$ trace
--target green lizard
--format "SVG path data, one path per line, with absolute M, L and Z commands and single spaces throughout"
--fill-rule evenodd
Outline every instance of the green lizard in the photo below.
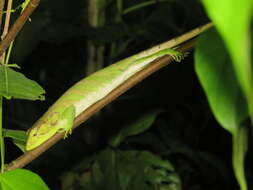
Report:
M 184 54 L 169 48 L 161 50 L 157 50 L 156 49 L 154 53 L 154 48 L 135 55 L 113 64 L 105 68 L 94 73 L 78 82 L 74 85 L 61 96 L 48 110 L 32 127 L 28 132 L 28 137 L 26 145 L 26 151 L 31 150 L 37 147 L 46 141 L 58 132 L 65 132 L 65 137 L 72 132 L 71 131 L 74 119 L 81 113 L 93 104 L 103 98 L 113 90 L 125 81 L 136 73 L 141 70 L 154 60 L 164 55 L 168 55 L 172 56 L 174 60 L 179 62 L 184 58 Z

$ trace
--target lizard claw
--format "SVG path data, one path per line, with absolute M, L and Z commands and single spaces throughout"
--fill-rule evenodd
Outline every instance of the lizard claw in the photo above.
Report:
M 72 129 L 68 130 L 65 132 L 63 139 L 64 138 L 65 140 L 68 136 L 69 135 L 72 133 Z
M 179 53 L 172 55 L 171 55 L 173 59 L 177 62 L 181 62 L 184 58 L 188 56 L 189 53 L 188 52 L 182 53 L 179 52 Z

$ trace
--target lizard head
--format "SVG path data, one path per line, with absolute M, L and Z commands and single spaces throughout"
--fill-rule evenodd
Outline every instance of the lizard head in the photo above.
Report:
M 52 111 L 50 110 L 43 115 L 33 126 L 28 132 L 28 137 L 26 145 L 26 150 L 28 151 L 33 149 L 44 143 L 58 132 L 65 132 L 65 136 L 63 137 L 67 137 L 68 134 L 70 134 L 72 129 L 73 123 L 75 116 L 75 107 L 72 105 L 64 109 L 63 109 L 56 111 Z
M 43 143 L 55 134 L 58 130 L 58 122 L 59 116 L 58 112 L 54 112 L 52 113 L 45 116 L 47 117 L 42 117 L 42 119 L 39 119 L 28 132 L 28 136 L 26 144 L 26 150 L 28 151 L 33 149 L 37 147 Z

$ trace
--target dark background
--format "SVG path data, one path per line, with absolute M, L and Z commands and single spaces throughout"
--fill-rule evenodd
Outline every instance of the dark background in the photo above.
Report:
M 61 174 L 70 170 L 86 156 L 104 148 L 108 137 L 116 132 L 121 127 L 149 110 L 162 109 L 162 113 L 158 115 L 156 121 L 147 133 L 149 133 L 162 140 L 162 130 L 166 129 L 168 133 L 168 149 L 176 150 L 169 159 L 174 165 L 183 181 L 183 189 L 193 190 L 202 189 L 238 189 L 231 166 L 231 135 L 217 124 L 210 110 L 205 96 L 194 71 L 192 52 L 186 60 L 180 63 L 173 63 L 157 72 L 133 88 L 106 107 L 73 132 L 69 138 L 60 142 L 41 156 L 27 167 L 41 176 L 52 189 L 59 189 Z M 131 38 L 131 41 L 125 49 L 112 58 L 106 50 L 105 57 L 106 65 L 184 33 L 209 21 L 199 1 L 189 0 L 180 0 L 152 5 L 131 13 L 123 17 L 123 22 L 115 23 L 113 18 L 117 11 L 114 1 L 107 8 L 106 26 L 98 29 L 90 28 L 87 23 L 87 6 L 85 0 L 74 1 L 64 0 L 44 0 L 20 33 L 15 42 L 15 46 L 13 50 L 10 63 L 15 63 L 21 66 L 21 71 L 28 77 L 38 82 L 46 91 L 46 101 L 37 101 L 13 100 L 4 102 L 4 124 L 7 128 L 27 130 L 47 109 L 65 91 L 76 82 L 84 77 L 87 54 L 87 39 L 91 40 L 98 45 L 104 44 L 108 50 L 112 42 L 123 43 Z M 159 154 L 162 147 L 144 140 L 142 144 L 131 145 L 136 149 L 149 150 Z M 7 140 L 6 157 L 8 163 L 22 153 Z M 250 184 L 252 180 L 252 165 L 247 162 L 246 173 Z M 137 2 L 125 2 L 126 7 Z M 248 161 L 252 159 L 252 154 L 248 156 Z

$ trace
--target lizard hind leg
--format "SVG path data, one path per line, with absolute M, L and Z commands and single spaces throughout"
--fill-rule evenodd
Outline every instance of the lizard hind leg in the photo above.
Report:
M 161 55 L 160 56 L 166 55 L 170 55 L 173 59 L 174 60 L 177 62 L 179 62 L 183 60 L 185 56 L 186 58 L 187 54 L 188 53 L 184 53 L 179 51 L 178 52 L 176 48 L 172 48 L 171 50 L 171 48 L 167 48 L 167 49 L 162 50 L 159 52 L 157 52 Z
M 190 53 L 187 52 L 183 53 L 179 52 L 175 52 L 177 53 L 171 54 L 171 56 L 176 62 L 180 62 Z
M 75 107 L 72 105 L 68 107 L 62 112 L 61 117 L 60 121 L 61 120 L 62 121 L 60 129 L 60 132 L 64 132 L 65 130 L 64 140 L 67 136 L 68 138 L 68 135 L 72 133 L 72 127 L 74 122 L 75 116 Z

